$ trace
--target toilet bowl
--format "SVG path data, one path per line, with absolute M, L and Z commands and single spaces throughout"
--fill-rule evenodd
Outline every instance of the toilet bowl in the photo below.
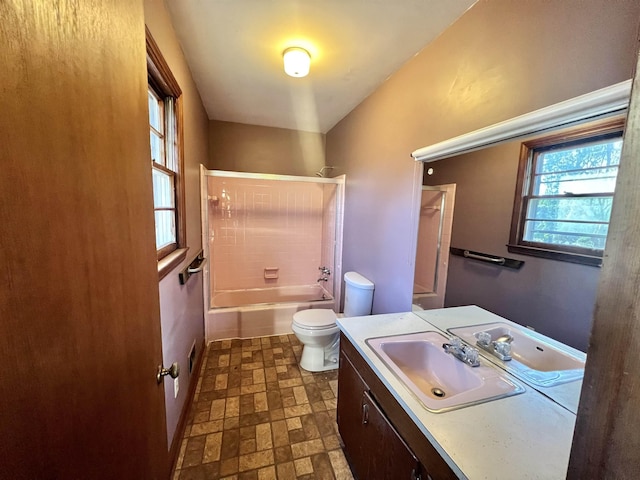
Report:
M 302 355 L 299 366 L 308 371 L 317 372 L 335 369 L 338 365 L 339 343 L 339 328 L 336 323 L 336 315 L 332 310 L 322 309 L 310 309 L 297 312 L 293 315 L 292 330 L 303 345 Z
M 303 349 L 300 364 L 303 369 L 313 372 L 319 372 L 338 368 L 339 346 L 339 334 L 340 330 L 336 323 L 336 315 L 333 310 L 321 309 L 309 309 L 296 312 L 293 316 L 292 330 L 303 345 Z M 344 275 L 345 285 L 345 316 L 357 316 L 370 315 L 372 306 L 374 284 L 361 275 L 355 272 L 348 272 Z

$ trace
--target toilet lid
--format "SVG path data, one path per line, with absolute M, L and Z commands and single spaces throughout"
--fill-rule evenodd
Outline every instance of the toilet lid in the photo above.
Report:
M 335 326 L 337 317 L 334 311 L 329 309 L 309 309 L 296 312 L 293 316 L 293 322 L 303 327 L 314 329 L 326 328 Z

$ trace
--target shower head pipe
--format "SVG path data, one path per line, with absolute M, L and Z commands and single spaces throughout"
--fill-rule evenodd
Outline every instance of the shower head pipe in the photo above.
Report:
M 323 166 L 319 171 L 315 173 L 316 176 L 321 177 L 325 177 L 324 171 L 327 170 L 332 170 L 336 167 L 328 166 Z

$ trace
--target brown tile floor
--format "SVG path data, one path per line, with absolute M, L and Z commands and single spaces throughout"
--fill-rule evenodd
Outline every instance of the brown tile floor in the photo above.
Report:
M 174 480 L 218 479 L 257 480 L 279 479 L 352 480 L 352 476 L 341 449 L 335 421 L 337 380 L 337 370 L 320 373 L 310 373 L 298 367 L 302 346 L 294 334 L 241 340 L 228 340 L 213 342 L 208 346 L 177 462 Z

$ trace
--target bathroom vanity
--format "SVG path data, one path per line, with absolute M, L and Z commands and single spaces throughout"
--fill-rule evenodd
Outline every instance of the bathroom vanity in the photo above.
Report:
M 340 366 L 338 384 L 339 393 L 337 411 L 337 419 L 346 455 L 357 478 L 370 480 L 395 478 L 402 479 L 453 479 L 458 478 L 430 443 L 421 441 L 422 434 L 412 420 L 355 348 L 344 335 L 341 335 Z
M 476 307 L 458 307 L 421 312 L 378 315 L 337 319 L 341 330 L 340 364 L 337 413 L 339 430 L 344 444 L 345 453 L 356 476 L 360 479 L 433 479 L 475 478 L 508 479 L 519 478 L 560 479 L 566 476 L 581 380 L 566 381 L 559 385 L 539 387 L 517 379 L 488 358 L 485 351 L 480 358 L 481 367 L 495 369 L 521 387 L 517 394 L 460 405 L 445 411 L 429 410 L 393 367 L 373 349 L 371 339 L 397 336 L 429 331 L 449 336 L 447 329 L 500 322 L 518 327 L 507 320 Z M 553 347 L 583 360 L 584 354 L 545 337 L 537 336 L 542 340 L 548 340 Z

